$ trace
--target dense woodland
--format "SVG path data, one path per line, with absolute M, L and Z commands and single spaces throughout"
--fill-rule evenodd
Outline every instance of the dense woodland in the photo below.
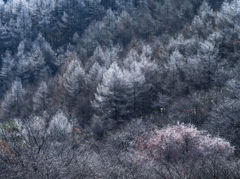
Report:
M 97 0 L 0 0 L 0 169 L 0 179 L 14 178 L 65 179 L 87 178 L 132 179 L 227 179 L 240 178 L 240 16 L 240 0 Z

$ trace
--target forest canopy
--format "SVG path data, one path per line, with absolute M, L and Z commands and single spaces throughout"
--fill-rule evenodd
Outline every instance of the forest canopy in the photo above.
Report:
M 81 0 L 0 0 L 0 178 L 173 178 L 204 178 L 239 178 L 240 157 L 240 104 L 239 100 L 240 92 L 240 0 L 234 0 Z

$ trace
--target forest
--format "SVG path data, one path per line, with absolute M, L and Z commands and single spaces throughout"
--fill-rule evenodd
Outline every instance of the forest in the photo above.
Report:
M 161 179 L 240 179 L 240 0 L 35 0 L 0 0 L 0 179 L 7 179 Z

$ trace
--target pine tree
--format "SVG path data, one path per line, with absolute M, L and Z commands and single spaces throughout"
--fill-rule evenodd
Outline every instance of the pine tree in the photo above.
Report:
M 150 57 L 151 51 L 149 46 L 145 46 L 142 50 L 142 54 L 139 56 L 136 51 L 132 50 L 128 55 L 123 61 L 123 67 L 119 66 L 116 61 L 112 63 L 108 70 L 103 73 L 102 83 L 97 86 L 97 92 L 95 95 L 95 99 L 92 104 L 95 110 L 95 115 L 93 118 L 92 126 L 100 136 L 103 135 L 104 131 L 112 129 L 115 126 L 138 116 L 143 115 L 143 113 L 148 112 L 151 107 L 152 102 L 151 102 L 150 92 L 148 83 L 146 86 L 146 77 L 152 73 L 156 69 L 156 65 L 152 62 L 150 62 Z
M 84 70 L 81 65 L 75 53 L 71 57 L 72 59 L 70 63 L 67 68 L 66 72 L 63 77 L 64 81 L 64 87 L 66 88 L 68 96 L 70 96 L 72 99 L 75 98 L 76 95 L 84 89 L 82 88 L 84 84 L 85 79 L 84 78 L 85 74 Z
M 9 48 L 10 51 L 10 44 L 11 46 L 10 41 L 11 40 L 10 37 L 11 39 L 9 32 L 9 30 L 6 24 L 4 26 L 1 22 L 1 18 L 0 21 L 0 42 L 1 40 L 0 49 L 0 58 L 1 60 L 5 52 L 5 50 Z
M 47 106 L 49 105 L 49 100 L 48 102 L 49 96 L 46 82 L 41 82 L 38 89 L 35 93 L 33 97 L 33 107 L 35 112 L 43 112 L 47 110 Z
M 93 103 L 93 107 L 95 108 L 96 114 L 93 119 L 92 125 L 98 135 L 102 136 L 104 131 L 112 129 L 116 124 L 129 119 L 130 109 L 131 105 L 128 100 L 129 96 L 128 95 L 129 91 L 127 89 L 128 86 L 131 85 L 127 79 L 124 79 L 124 75 L 122 70 L 119 67 L 115 61 L 110 67 L 103 75 L 103 80 L 102 84 L 99 84 L 97 88 L 97 92 L 95 96 L 95 99 Z
M 22 84 L 20 80 L 15 80 L 17 81 L 14 81 L 11 88 L 5 95 L 1 105 L 3 111 L 2 115 L 4 115 L 1 117 L 5 117 L 9 119 L 13 117 L 17 117 L 19 118 L 23 117 L 26 113 L 25 109 L 26 109 L 24 103 L 25 105 L 25 99 L 26 92 L 24 88 L 23 89 Z
M 15 65 L 14 58 L 12 56 L 10 51 L 6 51 L 4 56 L 3 58 L 1 72 L 1 80 L 6 80 L 7 82 L 7 80 L 11 81 L 11 80 L 14 75 L 13 73 L 12 75 L 12 70 L 13 70 L 16 64 Z
M 0 96 L 2 97 L 6 91 L 7 90 L 11 87 L 11 84 L 15 76 L 16 72 L 12 72 L 16 69 L 16 63 L 15 65 L 14 59 L 11 54 L 10 51 L 6 51 L 2 61 L 2 65 L 0 75 L 1 86 L 0 89 L 2 95 Z

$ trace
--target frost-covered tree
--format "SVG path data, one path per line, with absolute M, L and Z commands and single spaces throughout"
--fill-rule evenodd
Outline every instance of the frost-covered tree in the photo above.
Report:
M 1 59 L 3 55 L 6 49 L 7 49 L 11 46 L 10 41 L 11 39 L 8 26 L 5 24 L 4 26 L 1 22 L 0 20 L 0 37 L 1 43 L 0 45 Z
M 97 88 L 97 92 L 95 95 L 95 99 L 93 102 L 93 106 L 95 109 L 95 115 L 93 118 L 93 125 L 95 129 L 98 128 L 102 130 L 106 130 L 111 129 L 118 124 L 120 124 L 144 113 L 150 111 L 151 105 L 152 103 L 150 93 L 151 95 L 151 85 L 146 83 L 146 78 L 151 78 L 152 73 L 156 68 L 156 64 L 150 61 L 150 56 L 151 52 L 150 47 L 143 47 L 141 55 L 138 55 L 136 51 L 132 50 L 128 55 L 123 61 L 122 67 L 116 62 L 112 63 L 108 70 L 103 73 L 102 83 L 99 84 Z
M 224 87 L 220 89 L 222 90 L 215 94 L 215 100 L 212 100 L 213 105 L 211 111 L 209 111 L 209 116 L 208 120 L 205 125 L 207 129 L 213 133 L 217 133 L 221 136 L 225 137 L 228 140 L 234 145 L 239 146 L 238 136 L 240 132 L 240 122 L 239 118 L 240 114 L 239 107 L 239 99 L 240 91 L 239 80 L 236 74 L 234 78 L 230 79 L 226 82 L 225 87 Z M 239 149 L 237 146 L 236 151 L 237 149 L 237 153 L 239 156 Z
M 205 132 L 197 130 L 194 126 L 190 125 L 179 124 L 174 126 L 169 126 L 160 130 L 155 130 L 152 135 L 144 134 L 138 138 L 138 145 L 136 153 L 136 157 L 140 160 L 144 160 L 158 162 L 180 162 L 178 161 L 187 162 L 196 162 L 199 160 L 205 160 L 217 157 L 221 158 L 225 158 L 233 154 L 235 148 L 231 146 L 229 142 L 227 142 L 220 138 L 211 136 Z
M 71 96 L 73 99 L 78 93 L 78 92 L 82 90 L 82 87 L 84 83 L 84 77 L 85 73 L 83 67 L 82 69 L 81 63 L 78 59 L 76 55 L 77 54 L 74 54 L 69 57 L 72 58 L 72 59 L 70 63 L 67 67 L 66 74 L 65 72 L 63 79 L 64 77 L 64 85 L 70 97 Z
M 35 93 L 33 97 L 33 107 L 34 111 L 37 111 L 42 112 L 46 110 L 47 109 L 47 105 L 49 105 L 49 96 L 47 88 L 47 86 L 46 82 L 41 82 L 38 89 Z
M 101 67 L 97 61 L 91 66 L 91 67 L 89 71 L 87 76 L 88 78 L 89 83 L 93 84 L 97 84 L 96 85 L 100 83 L 102 79 L 104 70 L 103 67 Z
M 32 51 L 31 49 L 31 54 L 25 52 L 25 47 L 24 42 L 21 42 L 18 48 L 18 52 L 15 58 L 17 59 L 18 66 L 17 67 L 17 74 L 23 78 L 21 79 L 23 79 L 29 82 L 33 82 L 40 77 L 43 78 L 47 76 L 46 63 L 45 63 L 43 54 L 41 50 L 37 44 L 33 44 Z
M 50 121 L 49 123 L 48 132 L 51 133 L 51 131 L 55 130 L 59 130 L 60 131 L 64 134 L 67 133 L 71 133 L 72 131 L 73 126 L 72 125 L 68 120 L 68 119 L 64 113 L 62 112 L 64 111 L 57 111 L 57 112 Z
M 26 113 L 27 106 L 25 106 L 26 102 L 25 104 L 26 99 L 25 98 L 26 92 L 22 85 L 21 81 L 20 80 L 16 80 L 12 83 L 12 87 L 11 88 L 5 95 L 1 105 L 2 109 L 2 117 L 10 118 L 13 117 L 23 117 Z
M 103 49 L 101 46 L 98 46 L 95 50 L 93 56 L 92 55 L 93 60 L 98 62 L 102 67 L 109 68 L 110 66 L 113 62 L 118 60 L 118 52 L 120 51 L 119 47 L 108 48 L 104 50 Z
M 200 73 L 202 74 L 200 84 L 204 86 L 204 88 L 209 88 L 214 85 L 213 84 L 215 73 L 216 69 L 218 68 L 217 61 L 217 55 L 218 51 L 211 42 L 207 41 L 202 42 L 204 43 L 200 43 L 200 46 L 198 52 L 197 57 L 199 60 L 199 64 L 197 65 Z M 197 77 L 196 78 L 197 80 Z
M 4 79 L 11 79 L 12 75 L 13 77 L 12 71 L 15 66 L 16 65 L 12 56 L 10 52 L 11 51 L 6 51 L 4 56 L 3 58 L 1 72 L 1 78 Z
M 116 23 L 116 27 L 117 27 L 115 31 L 116 35 L 116 40 L 117 38 L 118 42 L 124 44 L 122 45 L 126 45 L 132 40 L 134 33 L 134 25 L 135 25 L 132 17 L 128 12 L 124 11 L 119 15 L 119 16 L 115 23 Z
M 156 100 L 159 89 L 154 85 L 157 68 L 155 61 L 151 60 L 152 52 L 150 45 L 146 45 L 142 47 L 142 51 L 139 55 L 135 50 L 131 50 L 128 55 L 123 61 L 124 68 L 125 68 L 130 71 L 131 75 L 130 79 L 129 80 L 132 85 L 131 89 L 132 87 L 133 92 L 132 99 L 134 103 L 133 107 L 134 115 L 140 116 L 138 115 L 144 115 L 148 113 L 152 112 L 152 103 Z
M 92 109 L 90 103 L 90 99 L 93 98 L 92 89 L 90 88 L 91 84 L 91 81 L 89 82 L 86 74 L 82 64 L 75 53 L 71 54 L 70 52 L 68 59 L 69 59 L 65 64 L 66 70 L 61 78 L 62 83 L 63 87 L 63 91 L 61 91 L 62 95 L 63 104 L 65 105 L 72 114 L 73 116 L 77 116 L 79 124 L 84 125 L 84 123 L 88 123 L 89 121 L 89 116 L 91 116 L 91 112 L 90 112 Z
M 130 101 L 128 100 L 129 96 L 128 92 L 132 93 L 127 88 L 131 85 L 128 80 L 124 77 L 131 74 L 123 74 L 123 72 L 119 67 L 115 61 L 110 67 L 103 75 L 103 80 L 102 84 L 98 85 L 97 90 L 95 97 L 96 98 L 93 103 L 93 107 L 95 108 L 96 114 L 93 119 L 93 124 L 92 122 L 93 127 L 101 133 L 103 132 L 104 128 L 107 130 L 111 129 L 112 127 L 116 125 L 116 123 L 121 121 L 122 120 L 128 120 L 129 116 L 126 114 L 130 114 L 131 112 L 130 110 L 131 104 L 129 104 Z

